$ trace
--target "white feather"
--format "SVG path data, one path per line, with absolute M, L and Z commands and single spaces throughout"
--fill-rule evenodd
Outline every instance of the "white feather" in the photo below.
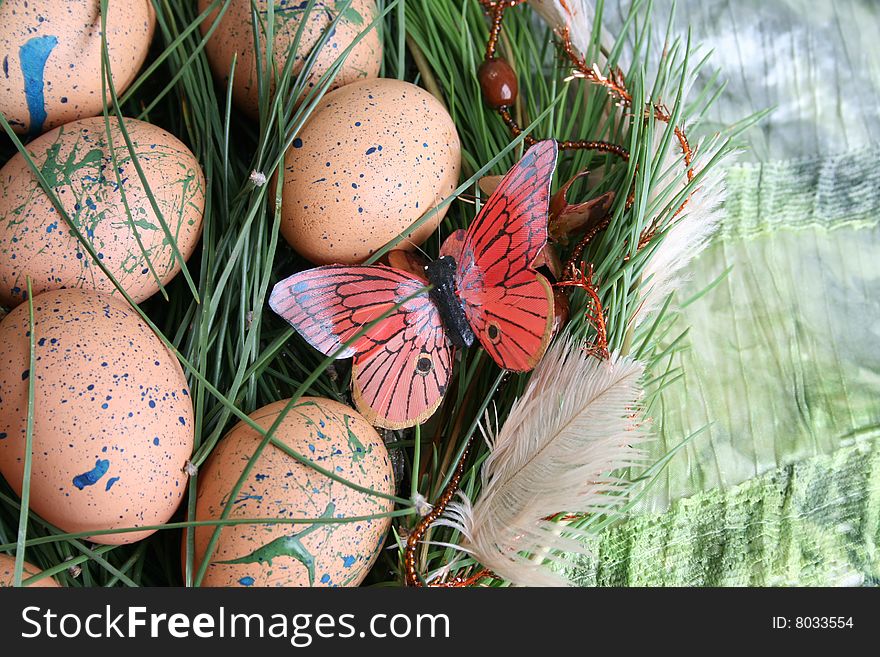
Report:
M 645 266 L 642 276 L 644 282 L 640 307 L 632 320 L 637 325 L 661 306 L 669 294 L 678 289 L 687 281 L 686 266 L 704 250 L 717 229 L 722 217 L 722 208 L 725 197 L 724 171 L 722 167 L 715 166 L 707 173 L 691 196 L 681 213 L 672 218 L 662 229 L 664 234 Z M 684 169 L 680 151 L 667 154 L 668 166 Z M 705 162 L 711 160 L 713 152 L 702 153 L 699 160 Z M 685 184 L 686 178 L 681 177 L 681 188 Z M 699 164 L 695 164 L 695 170 L 699 170 Z
M 643 433 L 634 418 L 640 411 L 642 364 L 632 359 L 619 357 L 603 362 L 589 356 L 567 337 L 555 341 L 536 368 L 524 395 L 514 404 L 505 424 L 491 437 L 487 437 L 491 451 L 482 468 L 482 489 L 474 505 L 463 493 L 437 523 L 458 529 L 465 539 L 461 548 L 494 573 L 517 585 L 542 586 L 566 584 L 565 579 L 531 556 L 540 553 L 548 562 L 560 564 L 566 561 L 564 553 L 586 553 L 583 531 L 545 519 L 560 512 L 577 513 L 611 512 L 626 500 L 625 484 L 612 473 L 639 462 Z
M 595 11 L 592 0 L 566 0 L 562 2 L 558 0 L 528 0 L 531 6 L 553 29 L 568 28 L 571 42 L 577 51 L 582 54 L 588 51 L 591 42 Z

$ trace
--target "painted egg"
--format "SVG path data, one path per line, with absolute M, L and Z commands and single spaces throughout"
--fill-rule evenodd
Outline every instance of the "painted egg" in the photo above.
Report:
M 233 504 L 229 518 L 336 519 L 334 523 L 246 524 L 224 526 L 202 584 L 206 586 L 357 586 L 364 578 L 380 552 L 391 521 L 388 517 L 341 522 L 337 520 L 390 512 L 394 506 L 390 500 L 361 493 L 298 461 L 270 443 L 260 455 L 235 498 L 230 503 L 229 494 L 261 440 L 260 434 L 244 423 L 237 424 L 218 445 L 199 472 L 196 520 L 219 519 L 226 504 Z M 355 484 L 388 494 L 394 491 L 390 458 L 378 433 L 357 412 L 338 402 L 317 398 L 302 398 L 290 409 L 275 432 L 278 440 L 319 466 Z M 261 427 L 268 430 L 286 405 L 286 399 L 261 408 L 249 416 Z M 198 527 L 195 537 L 196 568 L 207 547 L 214 527 Z
M 193 446 L 193 411 L 187 383 L 178 361 L 130 306 L 123 299 L 81 290 L 48 291 L 34 298 L 35 332 L 35 369 L 29 369 L 28 304 L 19 305 L 0 324 L 0 472 L 18 494 L 22 487 L 27 423 L 29 378 L 34 379 L 34 419 L 30 505 L 37 514 L 67 532 L 106 530 L 162 524 L 172 516 L 186 488 L 187 477 L 183 470 Z M 106 544 L 130 543 L 154 533 L 150 531 L 96 535 L 89 540 Z
M 0 553 L 0 588 L 13 586 L 15 558 L 12 556 Z M 46 577 L 28 585 L 32 587 L 47 588 L 59 587 L 59 584 L 51 577 Z M 23 568 L 23 580 L 38 574 L 42 571 L 26 561 Z
M 366 30 L 378 14 L 376 0 L 353 0 L 347 7 L 340 1 L 316 2 L 308 14 L 308 3 L 297 0 L 275 0 L 273 26 L 273 61 L 278 72 L 284 68 L 301 26 L 305 20 L 292 69 L 292 76 L 298 75 L 304 62 L 342 9 L 342 14 L 327 41 L 317 55 L 303 95 L 316 84 L 348 46 Z M 257 62 L 254 45 L 252 0 L 232 0 L 206 45 L 206 50 L 214 75 L 226 84 L 232 65 L 233 56 L 237 56 L 232 92 L 236 105 L 252 117 L 259 116 Z M 378 75 L 382 58 L 382 46 L 379 32 L 373 27 L 354 46 L 334 79 L 330 88 L 340 87 L 362 78 L 374 78 Z M 263 28 L 260 32 L 263 62 L 265 56 L 265 26 L 268 19 L 269 0 L 255 0 L 256 13 Z M 204 35 L 209 31 L 217 18 L 218 8 L 200 25 Z M 203 12 L 213 4 L 213 0 L 199 0 L 199 11 Z
M 147 184 L 142 183 L 117 121 L 113 119 L 109 143 L 103 117 L 93 117 L 67 124 L 45 134 L 28 144 L 29 151 L 75 226 L 113 276 L 137 303 L 159 291 L 158 279 L 167 284 L 180 270 L 181 264 L 172 247 L 172 238 L 183 258 L 189 258 L 199 239 L 205 204 L 205 179 L 195 156 L 175 137 L 154 125 L 128 118 L 125 124 Z M 57 211 L 19 152 L 0 169 L 0 303 L 15 305 L 26 299 L 26 277 L 31 276 L 34 293 L 58 288 L 86 288 L 118 295 L 118 291 Z M 157 215 L 147 191 L 152 194 L 159 211 Z M 114 169 L 113 152 L 118 166 Z
M 34 136 L 46 130 L 77 119 L 101 114 L 103 105 L 101 14 L 101 0 L 72 0 L 45 2 L 30 0 L 3 0 L 0 4 L 0 52 L 3 74 L 0 78 L 0 109 L 17 132 Z M 130 0 L 126 2 L 110 2 L 107 17 L 107 48 L 115 90 L 120 96 L 134 80 L 147 55 L 155 25 L 155 13 L 150 0 Z
M 359 81 L 327 94 L 286 153 L 281 227 L 284 237 L 302 255 L 316 264 L 361 262 L 400 233 L 452 193 L 458 181 L 461 154 L 458 133 L 446 109 L 428 92 L 412 84 L 398 80 L 378 79 Z M 410 248 L 426 239 L 437 228 L 445 213 L 445 207 L 401 242 L 399 248 Z

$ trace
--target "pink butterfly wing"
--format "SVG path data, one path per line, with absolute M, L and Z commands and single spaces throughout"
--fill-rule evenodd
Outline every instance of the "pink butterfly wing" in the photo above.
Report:
M 452 364 L 453 350 L 445 335 L 437 309 L 424 289 L 424 283 L 399 270 L 382 266 L 352 266 L 332 265 L 312 269 L 296 274 L 278 283 L 270 296 L 269 306 L 287 321 L 313 346 L 326 355 L 337 353 L 338 358 L 353 357 L 352 382 L 353 396 L 359 411 L 372 423 L 387 428 L 404 428 L 423 421 L 433 413 L 442 401 Z M 376 321 L 361 337 L 354 338 L 366 325 Z M 391 311 L 397 304 L 403 304 L 387 317 L 380 319 L 384 313 Z
M 353 393 L 356 404 L 368 420 L 386 428 L 402 428 L 423 422 L 434 413 L 441 402 L 447 386 L 454 353 L 453 347 L 448 340 L 437 308 L 426 295 L 405 304 L 407 311 L 399 316 L 402 326 L 385 341 L 376 340 L 371 351 L 355 355 L 352 368 Z
M 555 140 L 547 140 L 535 144 L 501 181 L 465 234 L 459 246 L 449 247 L 459 251 L 456 288 L 469 322 L 483 347 L 501 367 L 516 371 L 529 371 L 540 360 L 550 341 L 554 317 L 553 291 L 548 281 L 532 269 L 532 264 L 546 244 L 551 180 L 556 163 L 557 147 Z

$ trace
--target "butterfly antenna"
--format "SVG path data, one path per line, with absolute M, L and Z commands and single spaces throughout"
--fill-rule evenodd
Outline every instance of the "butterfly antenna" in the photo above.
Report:
M 414 241 L 407 237 L 404 240 L 414 247 L 417 250 L 429 261 L 433 260 L 424 249 L 423 249 Z M 439 231 L 438 234 L 439 237 Z

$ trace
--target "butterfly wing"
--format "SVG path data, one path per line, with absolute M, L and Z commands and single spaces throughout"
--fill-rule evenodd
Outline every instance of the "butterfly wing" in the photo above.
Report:
M 406 313 L 401 316 L 399 329 L 386 340 L 376 340 L 371 352 L 355 355 L 352 368 L 353 394 L 357 407 L 370 422 L 386 428 L 397 429 L 422 423 L 434 413 L 441 402 L 449 379 L 454 351 L 448 340 L 436 307 L 427 296 L 411 303 Z
M 547 348 L 553 329 L 553 291 L 548 281 L 532 269 L 532 264 L 546 244 L 548 235 L 547 224 L 551 182 L 557 156 L 556 141 L 547 140 L 535 144 L 503 178 L 463 237 L 459 237 L 460 244 L 449 248 L 459 252 L 456 288 L 471 327 L 484 348 L 501 367 L 516 371 L 527 371 L 533 368 Z
M 269 306 L 293 326 L 312 346 L 326 355 L 336 354 L 338 358 L 353 357 L 352 378 L 353 396 L 359 411 L 372 423 L 387 428 L 404 428 L 423 421 L 433 413 L 442 401 L 452 365 L 453 349 L 447 338 L 437 309 L 424 288 L 424 283 L 399 270 L 382 266 L 353 266 L 331 265 L 300 272 L 278 283 L 270 296 Z M 356 337 L 371 321 L 376 323 Z

